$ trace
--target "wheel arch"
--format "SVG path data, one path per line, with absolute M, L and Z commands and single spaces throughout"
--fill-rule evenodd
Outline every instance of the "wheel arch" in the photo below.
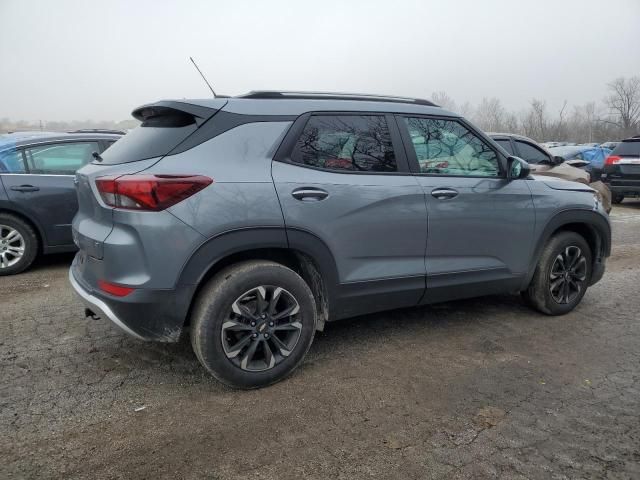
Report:
M 318 329 L 322 330 L 330 315 L 330 307 L 333 301 L 337 284 L 337 272 L 334 259 L 325 243 L 310 232 L 286 230 L 281 227 L 262 227 L 258 228 L 246 228 L 225 232 L 214 237 L 203 243 L 194 253 L 184 266 L 178 280 L 179 285 L 195 285 L 184 323 L 189 321 L 194 300 L 208 280 L 228 265 L 247 260 L 270 260 L 286 266 L 300 275 L 311 289 L 317 302 Z
M 38 242 L 38 255 L 43 254 L 46 248 L 44 232 L 38 222 L 34 220 L 26 214 L 20 211 L 0 205 L 0 214 L 6 214 L 14 216 L 18 218 L 26 223 L 32 227 L 36 235 Z
M 565 210 L 552 217 L 545 226 L 534 251 L 526 280 L 523 289 L 528 286 L 534 274 L 544 247 L 552 236 L 561 231 L 572 231 L 582 236 L 589 245 L 592 252 L 592 269 L 606 257 L 610 256 L 611 248 L 611 228 L 608 220 L 600 213 L 589 210 Z

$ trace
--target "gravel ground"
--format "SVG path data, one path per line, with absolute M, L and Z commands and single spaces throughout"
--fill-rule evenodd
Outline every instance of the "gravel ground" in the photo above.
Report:
M 106 321 L 86 321 L 66 281 L 71 255 L 44 258 L 31 272 L 0 280 L 0 478 L 266 478 L 273 479 L 325 478 L 640 478 L 640 201 L 627 201 L 613 210 L 614 248 L 604 279 L 592 288 L 575 312 L 560 318 L 544 317 L 525 308 L 517 296 L 499 296 L 371 315 L 328 325 L 324 333 L 318 334 L 306 360 L 291 378 L 267 389 L 247 392 L 227 389 L 209 377 L 199 365 L 186 340 L 174 345 L 148 344 L 127 337 Z

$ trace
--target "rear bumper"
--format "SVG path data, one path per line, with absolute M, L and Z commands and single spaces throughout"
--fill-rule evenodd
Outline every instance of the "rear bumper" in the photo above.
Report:
M 640 196 L 640 185 L 613 185 L 606 183 L 612 193 L 633 196 Z
M 75 292 L 86 308 L 100 318 L 107 318 L 126 333 L 141 340 L 163 342 L 174 342 L 178 341 L 182 332 L 188 312 L 190 300 L 195 290 L 195 286 L 185 286 L 171 290 L 159 290 L 139 289 L 124 297 L 115 297 L 96 290 L 82 280 L 81 276 L 76 272 L 75 260 L 69 272 L 69 280 Z
M 127 326 L 113 311 L 107 304 L 95 296 L 91 294 L 80 285 L 75 279 L 71 268 L 69 271 L 69 280 L 76 294 L 88 310 L 96 316 L 100 318 L 106 318 L 110 320 L 126 333 L 138 339 L 145 340 L 145 338 Z

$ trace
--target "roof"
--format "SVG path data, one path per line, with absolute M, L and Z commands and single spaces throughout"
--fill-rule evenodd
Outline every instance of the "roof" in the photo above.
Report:
M 74 140 L 86 140 L 90 139 L 97 140 L 102 140 L 119 139 L 122 135 L 118 134 L 96 133 L 73 133 L 51 132 L 17 132 L 13 133 L 0 135 L 0 148 L 12 147 L 18 147 L 49 142 L 58 142 Z
M 445 110 L 426 100 L 402 97 L 367 94 L 337 93 L 331 92 L 295 92 L 273 91 L 254 91 L 241 96 L 231 97 L 220 97 L 208 99 L 185 99 L 160 101 L 138 108 L 134 111 L 134 116 L 139 116 L 142 108 L 156 106 L 167 107 L 171 105 L 197 115 L 196 108 L 221 109 L 227 112 L 248 115 L 262 115 L 297 116 L 312 111 L 332 111 L 396 113 L 419 114 L 429 114 L 456 117 L 461 116 Z

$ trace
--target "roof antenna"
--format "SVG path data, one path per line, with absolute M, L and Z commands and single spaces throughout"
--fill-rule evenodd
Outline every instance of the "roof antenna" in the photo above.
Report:
M 205 82 L 212 93 L 214 98 L 216 98 L 216 94 L 214 90 L 196 63 L 192 57 L 189 57 L 194 66 L 202 77 Z

